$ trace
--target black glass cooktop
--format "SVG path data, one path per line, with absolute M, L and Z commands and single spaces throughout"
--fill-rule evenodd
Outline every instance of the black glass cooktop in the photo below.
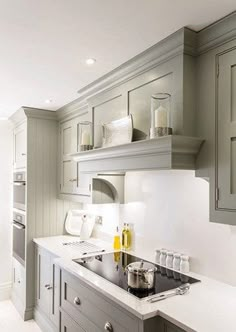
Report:
M 149 290 L 143 290 L 139 291 L 129 288 L 127 282 L 127 275 L 125 269 L 127 265 L 133 262 L 139 261 L 143 260 L 141 258 L 133 256 L 127 253 L 123 252 L 117 252 L 113 253 L 102 254 L 90 257 L 73 260 L 77 263 L 81 265 L 109 281 L 139 298 L 143 298 L 179 287 L 181 284 L 190 283 L 190 284 L 195 283 L 200 281 L 198 280 L 183 274 L 166 268 L 158 265 L 154 264 L 157 268 L 157 271 L 155 277 L 155 285 L 153 289 Z

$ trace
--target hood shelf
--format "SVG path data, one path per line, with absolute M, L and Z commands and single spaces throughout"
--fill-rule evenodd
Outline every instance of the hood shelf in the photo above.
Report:
M 100 148 L 88 151 L 76 153 L 71 155 L 74 160 L 80 163 L 80 172 L 95 172 L 126 171 L 169 169 L 183 169 L 192 170 L 196 169 L 196 157 L 204 140 L 194 137 L 189 137 L 178 135 L 171 135 L 153 139 L 134 142 L 127 144 L 104 148 Z

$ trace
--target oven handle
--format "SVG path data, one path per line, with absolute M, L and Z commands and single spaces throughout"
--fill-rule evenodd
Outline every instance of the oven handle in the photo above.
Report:
M 20 230 L 26 229 L 25 228 L 25 226 L 15 222 L 13 222 L 13 226 Z
M 14 185 L 17 186 L 25 186 L 26 184 L 26 182 L 14 182 Z

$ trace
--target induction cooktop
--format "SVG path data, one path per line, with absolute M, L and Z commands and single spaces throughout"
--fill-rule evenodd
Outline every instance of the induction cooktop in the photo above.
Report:
M 128 287 L 127 278 L 127 274 L 125 270 L 126 266 L 131 263 L 142 260 L 148 262 L 140 258 L 132 255 L 121 251 L 119 252 L 100 254 L 95 256 L 78 259 L 75 259 L 74 262 L 75 262 L 100 276 L 137 297 L 137 298 L 141 299 L 160 293 L 174 289 L 178 287 L 183 284 L 187 283 L 192 284 L 200 281 L 184 274 L 180 273 L 159 265 L 158 264 L 154 264 L 157 268 L 157 272 L 155 272 L 155 284 L 153 289 L 147 290 L 134 290 Z

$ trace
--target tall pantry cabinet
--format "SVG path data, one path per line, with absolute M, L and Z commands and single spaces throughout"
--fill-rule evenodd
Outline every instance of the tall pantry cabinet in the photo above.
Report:
M 25 214 L 26 218 L 25 235 L 25 266 L 23 266 L 13 259 L 13 285 L 12 298 L 15 305 L 23 318 L 28 319 L 32 318 L 35 299 L 35 258 L 33 238 L 57 235 L 63 234 L 64 228 L 64 217 L 71 204 L 62 200 L 57 199 L 57 160 L 58 138 L 58 124 L 56 112 L 23 107 L 10 118 L 14 125 L 13 138 L 14 136 L 14 152 L 13 161 L 14 171 L 23 170 L 26 172 L 26 209 Z

